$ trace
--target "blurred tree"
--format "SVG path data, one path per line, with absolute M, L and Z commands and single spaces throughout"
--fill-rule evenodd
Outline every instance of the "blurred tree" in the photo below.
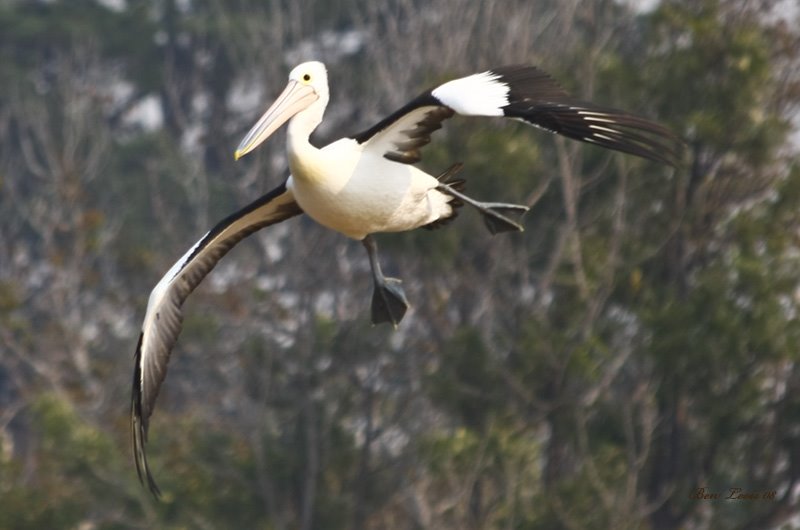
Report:
M 798 512 L 797 290 L 800 181 L 792 122 L 800 101 L 800 26 L 770 0 L 664 0 L 647 13 L 633 2 L 416 0 L 366 1 L 0 1 L 0 528 L 267 528 L 762 529 L 791 525 Z M 425 151 L 424 167 L 434 171 L 463 160 L 470 193 L 491 200 L 527 201 L 526 233 L 492 239 L 470 211 L 441 231 L 381 236 L 386 269 L 404 278 L 413 307 L 399 331 L 368 327 L 369 269 L 360 247 L 301 218 L 258 234 L 227 257 L 186 305 L 186 321 L 152 425 L 151 458 L 166 497 L 157 504 L 138 486 L 129 457 L 127 411 L 130 359 L 149 290 L 171 263 L 217 219 L 278 182 L 287 171 L 281 136 L 235 167 L 231 154 L 239 137 L 282 85 L 289 66 L 311 57 L 327 61 L 333 100 L 316 142 L 363 129 L 426 87 L 454 76 L 514 62 L 540 64 L 579 96 L 665 121 L 688 140 L 686 167 L 676 171 L 546 135 L 519 125 L 456 118 Z M 773 501 L 704 501 L 691 497 L 700 487 L 727 496 L 731 487 L 776 492 Z

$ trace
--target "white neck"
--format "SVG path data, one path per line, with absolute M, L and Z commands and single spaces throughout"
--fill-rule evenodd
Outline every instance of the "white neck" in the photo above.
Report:
M 310 143 L 309 138 L 311 134 L 321 122 L 327 102 L 321 98 L 313 103 L 307 108 L 297 113 L 288 123 L 287 138 L 287 151 L 289 155 L 289 164 L 294 178 L 314 178 L 314 172 L 312 167 L 319 156 L 319 150 Z

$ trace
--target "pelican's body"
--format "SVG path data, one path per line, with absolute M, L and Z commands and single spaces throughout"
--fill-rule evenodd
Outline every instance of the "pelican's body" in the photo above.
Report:
M 370 233 L 407 231 L 452 215 L 452 209 L 448 204 L 453 198 L 435 190 L 440 181 L 412 165 L 400 163 L 386 159 L 382 151 L 351 138 L 343 138 L 320 149 L 310 144 L 309 137 L 321 121 L 329 99 L 326 70 L 321 62 L 309 62 L 299 66 L 290 73 L 287 88 L 243 142 L 237 153 L 237 158 L 250 151 L 279 125 L 288 119 L 287 150 L 291 175 L 286 185 L 304 212 L 321 224 L 355 239 L 362 240 Z M 298 101 L 312 101 L 300 112 L 294 112 Z
M 439 181 L 416 167 L 388 161 L 371 153 L 365 153 L 354 140 L 342 139 L 302 158 L 289 154 L 291 174 L 286 184 L 299 206 L 318 223 L 360 241 L 369 234 L 410 230 L 452 215 L 451 198 L 436 190 Z M 293 147 L 290 139 L 289 153 Z
M 368 253 L 374 281 L 372 323 L 389 322 L 396 326 L 403 317 L 408 305 L 399 280 L 382 276 L 372 233 L 408 231 L 423 226 L 437 226 L 454 217 L 457 207 L 468 203 L 480 212 L 491 232 L 522 230 L 522 225 L 511 217 L 526 212 L 527 206 L 476 201 L 461 192 L 463 182 L 450 179 L 462 167 L 456 163 L 435 178 L 412 165 L 421 159 L 419 149 L 430 142 L 430 135 L 453 115 L 511 117 L 561 135 L 608 148 L 675 165 L 681 142 L 663 126 L 626 113 L 573 99 L 540 69 L 524 66 L 501 67 L 451 81 L 423 93 L 367 130 L 319 149 L 308 141 L 311 134 L 320 123 L 329 100 L 327 73 L 321 62 L 307 62 L 292 70 L 285 90 L 245 136 L 235 153 L 237 159 L 256 148 L 288 120 L 287 150 L 291 175 L 284 183 L 218 223 L 171 267 L 151 293 L 135 356 L 131 416 L 135 461 L 140 478 L 145 477 L 152 492 L 159 493 L 149 469 L 145 449 L 149 420 L 167 368 L 168 360 L 181 328 L 183 302 L 221 258 L 242 239 L 257 230 L 305 212 L 326 227 L 363 242 Z

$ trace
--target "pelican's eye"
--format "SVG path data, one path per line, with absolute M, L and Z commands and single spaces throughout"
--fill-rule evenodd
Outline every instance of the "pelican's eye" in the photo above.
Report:
M 311 79 L 311 77 L 308 73 L 304 74 L 302 78 L 304 82 L 309 82 Z

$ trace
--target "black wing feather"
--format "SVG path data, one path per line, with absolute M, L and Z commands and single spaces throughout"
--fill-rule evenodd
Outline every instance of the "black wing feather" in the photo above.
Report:
M 574 139 L 676 166 L 680 161 L 683 143 L 677 136 L 664 126 L 617 109 L 600 106 L 571 97 L 558 83 L 542 70 L 529 66 L 513 65 L 488 70 L 489 83 L 501 85 L 507 89 L 506 104 L 485 114 L 489 116 L 499 115 L 520 120 L 548 131 Z M 351 137 L 360 144 L 368 143 L 383 154 L 387 159 L 402 163 L 413 164 L 421 159 L 420 148 L 430 142 L 432 133 L 441 128 L 442 122 L 457 113 L 453 107 L 458 107 L 455 101 L 444 101 L 434 96 L 435 88 L 424 92 L 370 128 Z M 468 93 L 457 96 L 468 98 Z
M 521 120 L 542 129 L 574 139 L 642 157 L 675 166 L 679 164 L 683 143 L 677 136 L 664 126 L 618 109 L 600 106 L 572 97 L 546 73 L 534 67 L 514 65 L 491 70 L 500 77 L 498 81 L 509 85 L 508 103 L 503 109 L 504 116 Z
M 134 458 L 140 481 L 145 482 L 154 496 L 159 496 L 160 492 L 149 468 L 145 449 L 150 418 L 162 383 L 165 377 L 170 354 L 180 332 L 182 324 L 181 306 L 188 296 L 214 267 L 222 257 L 240 241 L 257 230 L 303 213 L 284 183 L 220 222 L 172 267 L 152 292 L 144 322 L 135 353 L 131 405 L 131 423 Z
M 431 141 L 430 137 L 433 132 L 441 128 L 441 123 L 454 114 L 453 109 L 443 105 L 433 96 L 430 90 L 421 94 L 405 105 L 365 131 L 351 137 L 359 143 L 384 141 L 384 157 L 393 161 L 408 164 L 416 163 L 422 158 L 419 149 Z

